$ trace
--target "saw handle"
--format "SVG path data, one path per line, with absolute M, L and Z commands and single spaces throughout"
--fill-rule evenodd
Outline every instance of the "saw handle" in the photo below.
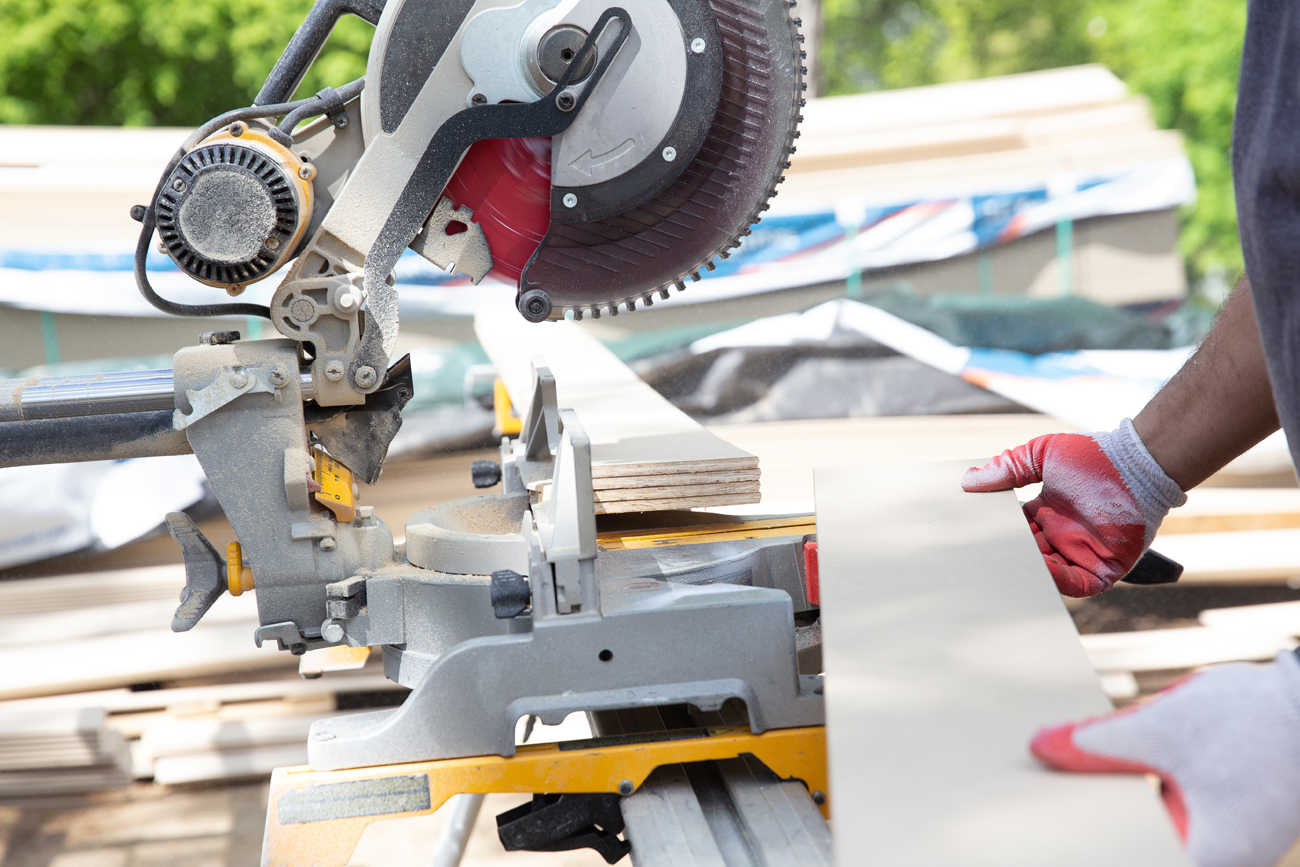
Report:
M 1175 561 L 1149 548 L 1135 565 L 1121 580 L 1126 583 L 1143 586 L 1177 583 L 1185 568 Z

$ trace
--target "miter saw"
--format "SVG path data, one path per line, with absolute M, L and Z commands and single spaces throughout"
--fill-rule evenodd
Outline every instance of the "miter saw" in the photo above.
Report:
M 533 802 L 498 818 L 508 848 L 595 848 L 612 863 L 630 849 L 637 864 L 676 863 L 687 848 L 709 863 L 818 863 L 829 855 L 813 521 L 807 515 L 747 522 L 686 512 L 647 515 L 598 528 L 593 500 L 590 447 L 577 414 L 557 404 L 554 378 L 540 361 L 520 437 L 502 440 L 500 461 L 474 467 L 476 484 L 502 492 L 425 509 L 407 519 L 404 543 L 357 498 L 357 480 L 373 484 L 414 389 L 407 360 L 393 361 L 399 315 L 392 269 L 407 248 L 476 282 L 491 272 L 518 282 L 517 310 L 532 322 L 630 311 L 681 288 L 747 235 L 783 176 L 803 105 L 798 23 L 781 0 L 473 0 L 318 0 L 252 105 L 203 124 L 169 162 L 152 201 L 131 211 L 143 227 L 136 255 L 136 283 L 153 305 L 178 316 L 265 316 L 283 337 L 243 342 L 237 332 L 210 332 L 177 353 L 171 370 L 7 382 L 0 391 L 0 465 L 195 453 L 239 540 L 219 553 L 183 512 L 166 519 L 184 553 L 187 582 L 172 628 L 190 630 L 222 593 L 254 591 L 261 624 L 254 639 L 296 654 L 329 647 L 381 647 L 386 674 L 413 690 L 399 709 L 321 720 L 309 736 L 310 766 L 274 774 L 263 863 L 291 865 L 344 864 L 363 827 L 378 818 L 429 812 L 455 793 L 529 792 Z M 376 25 L 365 79 L 290 101 L 338 18 L 348 12 Z M 286 272 L 270 303 L 174 304 L 151 288 L 144 264 L 156 234 L 161 248 L 192 278 L 239 296 L 253 282 Z M 589 714 L 595 740 L 515 750 L 518 720 L 558 723 L 573 712 Z

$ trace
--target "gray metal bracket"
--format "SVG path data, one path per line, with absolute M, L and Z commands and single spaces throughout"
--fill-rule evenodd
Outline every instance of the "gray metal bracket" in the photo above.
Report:
M 226 563 L 185 512 L 169 512 L 165 518 L 169 533 L 181 547 L 185 564 L 186 584 L 181 593 L 180 603 L 173 617 L 172 628 L 173 632 L 183 632 L 193 628 L 227 588 L 225 573 Z
M 533 363 L 533 393 L 526 418 L 522 426 L 525 443 L 524 456 L 527 461 L 545 461 L 549 459 L 558 444 L 560 434 L 556 386 L 554 376 L 541 358 L 534 358 Z
M 590 442 L 573 409 L 557 411 L 557 424 L 561 433 L 554 453 L 552 482 L 544 489 L 544 502 L 533 510 L 542 552 L 554 575 L 556 611 L 564 616 L 578 610 L 594 611 L 598 604 L 595 562 L 597 552 L 593 486 L 591 472 Z
M 274 366 L 269 369 L 262 365 L 244 367 L 224 367 L 216 371 L 213 381 L 201 389 L 186 389 L 185 394 L 192 411 L 187 415 L 179 409 L 175 410 L 173 417 L 174 430 L 182 430 L 217 411 L 244 394 L 255 393 L 267 393 L 279 396 L 283 387 L 288 384 L 291 371 L 285 366 Z M 296 369 L 291 372 L 296 376 Z

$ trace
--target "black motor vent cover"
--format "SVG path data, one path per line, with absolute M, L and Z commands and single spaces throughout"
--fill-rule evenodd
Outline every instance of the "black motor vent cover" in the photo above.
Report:
M 201 281 L 221 285 L 243 284 L 259 280 L 272 272 L 282 260 L 299 224 L 299 206 L 289 177 L 277 162 L 253 148 L 225 142 L 199 147 L 185 156 L 169 177 L 155 205 L 157 227 L 161 240 L 177 265 Z

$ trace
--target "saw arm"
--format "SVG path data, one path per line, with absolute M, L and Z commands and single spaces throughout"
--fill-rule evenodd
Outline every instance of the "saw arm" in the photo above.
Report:
M 318 0 L 250 107 L 225 114 L 195 131 L 166 169 L 152 202 L 132 212 L 143 224 L 136 279 L 150 303 L 176 315 L 259 315 L 305 349 L 318 406 L 357 406 L 380 386 L 397 342 L 398 306 L 391 270 L 408 246 L 440 266 L 480 280 L 491 270 L 518 277 L 517 307 L 530 320 L 593 316 L 648 305 L 727 254 L 765 210 L 792 152 L 803 85 L 796 24 L 783 0 L 737 5 L 727 0 L 533 0 Z M 351 13 L 377 25 L 364 80 L 288 102 L 340 15 Z M 180 305 L 161 299 L 149 284 L 143 263 L 156 231 L 169 256 L 191 277 L 239 295 L 252 283 L 288 269 L 268 308 L 252 304 Z M 523 151 L 549 181 L 549 206 L 537 207 L 499 192 L 533 171 L 515 166 L 501 175 L 499 146 L 471 152 L 472 145 L 509 140 L 550 143 Z

